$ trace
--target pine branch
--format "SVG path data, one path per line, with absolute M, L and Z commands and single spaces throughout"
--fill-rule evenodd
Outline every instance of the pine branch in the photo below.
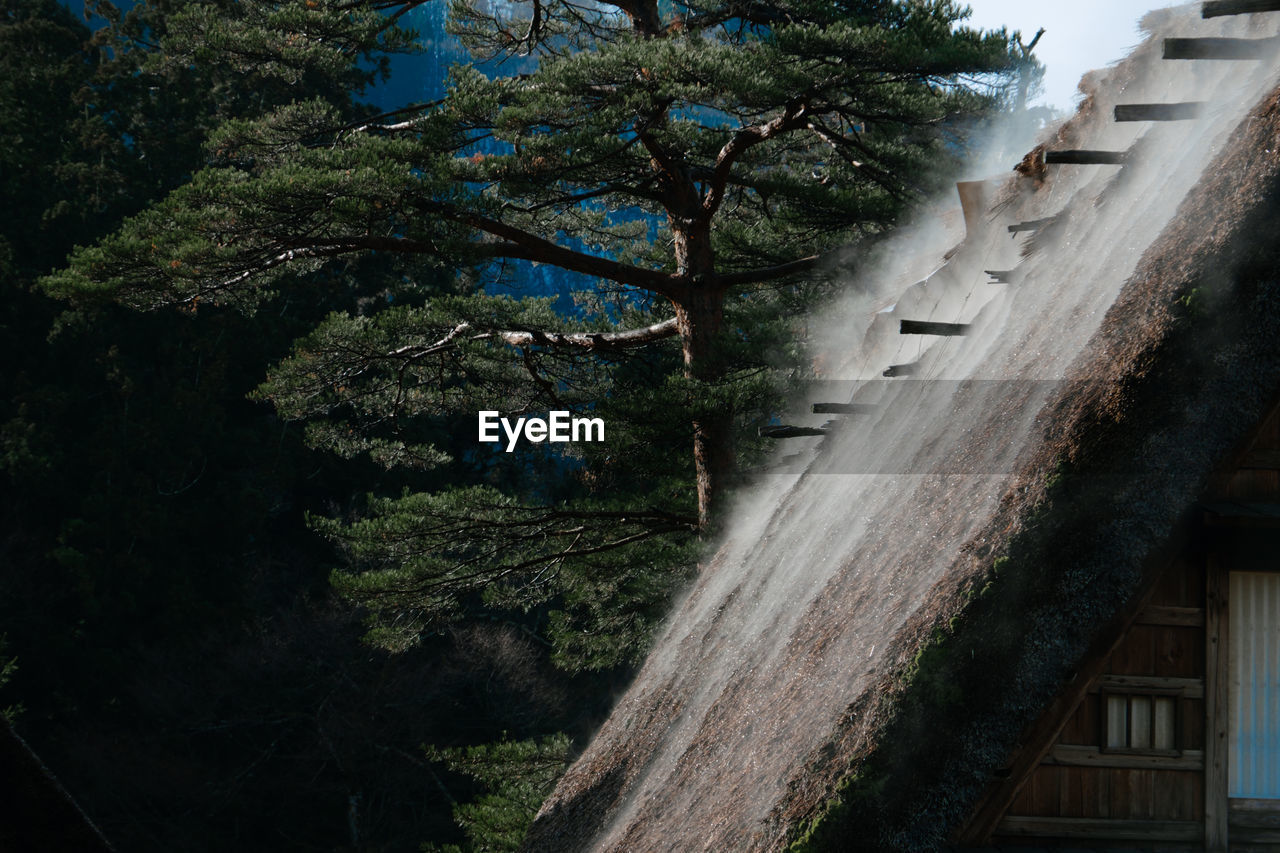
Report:
M 610 0 L 603 5 L 610 5 L 622 11 L 629 19 L 635 32 L 646 37 L 654 37 L 662 35 L 665 31 L 660 12 L 656 0 Z
M 649 132 L 649 126 L 655 122 L 650 121 L 643 127 L 637 129 L 637 137 L 652 158 L 654 163 L 663 173 L 669 183 L 673 184 L 681 179 L 683 170 L 681 165 Z
M 679 532 L 688 532 L 686 527 L 673 525 L 664 527 L 654 527 L 614 539 L 583 547 L 570 546 L 560 550 L 554 550 L 511 564 L 488 562 L 486 567 L 463 575 L 447 574 L 421 579 L 404 587 L 385 591 L 386 595 L 402 594 L 406 592 L 440 595 L 442 590 L 454 590 L 464 592 L 470 589 L 483 587 L 535 569 L 569 560 L 613 551 L 658 536 Z M 458 561 L 454 569 L 481 563 L 479 559 Z
M 723 286 L 730 287 L 774 281 L 789 276 L 812 271 L 836 259 L 836 252 L 819 255 L 813 255 L 769 267 L 755 269 L 721 275 L 718 280 Z
M 747 127 L 737 132 L 721 149 L 717 156 L 711 180 L 703 201 L 703 209 L 708 217 L 712 215 L 720 208 L 733 166 L 746 151 L 764 142 L 790 131 L 804 127 L 807 123 L 807 100 L 797 99 L 787 104 L 782 115 L 762 125 Z
M 427 202 L 420 205 L 423 210 L 466 225 L 484 233 L 500 238 L 507 242 L 482 244 L 477 247 L 482 256 L 525 260 L 553 265 L 569 271 L 597 277 L 647 290 L 671 298 L 678 294 L 679 280 L 677 276 L 643 268 L 570 249 L 502 221 L 434 202 Z

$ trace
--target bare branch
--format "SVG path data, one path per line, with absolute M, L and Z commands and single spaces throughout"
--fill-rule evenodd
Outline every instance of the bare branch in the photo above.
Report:
M 563 332 L 500 330 L 476 333 L 464 339 L 470 341 L 497 339 L 514 347 L 540 346 L 585 349 L 621 349 L 643 345 L 678 335 L 678 327 L 675 317 L 642 328 L 613 332 Z M 413 359 L 455 349 L 459 343 L 459 336 L 473 328 L 468 321 L 459 324 L 438 341 L 425 346 L 405 346 L 389 352 L 386 357 Z
M 564 333 L 536 331 L 528 332 L 508 331 L 492 333 L 507 343 L 514 346 L 538 345 L 572 347 L 591 349 L 600 348 L 622 348 L 641 345 L 674 336 L 679 333 L 675 317 L 642 328 L 615 332 L 596 333 L 592 332 Z
M 463 321 L 456 326 L 438 341 L 424 348 L 415 345 L 402 347 L 395 350 L 388 354 L 391 357 L 416 357 L 456 348 L 456 338 L 465 331 L 471 328 L 471 323 Z
M 520 43 L 528 45 L 525 56 L 532 52 L 540 42 L 543 28 L 543 12 L 540 0 L 532 0 L 532 11 L 528 30 L 524 36 L 520 39 Z

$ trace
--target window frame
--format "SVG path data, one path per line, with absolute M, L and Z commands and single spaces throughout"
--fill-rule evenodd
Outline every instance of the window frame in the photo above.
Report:
M 1182 757 L 1185 750 L 1182 733 L 1183 723 L 1183 689 L 1142 686 L 1127 687 L 1110 685 L 1099 689 L 1098 715 L 1099 752 L 1107 754 L 1174 757 Z M 1154 744 L 1157 699 L 1168 699 L 1172 701 L 1173 715 L 1172 726 L 1173 746 L 1169 748 L 1122 746 L 1109 746 L 1111 729 L 1109 721 L 1108 706 L 1110 697 L 1125 697 L 1126 705 L 1124 743 L 1132 744 L 1133 717 L 1133 698 L 1145 698 L 1149 700 L 1150 732 Z

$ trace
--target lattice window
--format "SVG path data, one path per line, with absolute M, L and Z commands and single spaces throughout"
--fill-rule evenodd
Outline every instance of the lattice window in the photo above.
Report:
M 1103 751 L 1157 755 L 1179 755 L 1181 747 L 1178 736 L 1179 699 L 1176 692 L 1124 692 L 1108 691 L 1101 694 L 1102 725 L 1101 726 Z

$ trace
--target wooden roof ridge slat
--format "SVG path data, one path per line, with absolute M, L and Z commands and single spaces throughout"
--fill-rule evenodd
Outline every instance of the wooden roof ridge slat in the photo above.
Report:
M 827 435 L 829 431 L 826 427 L 806 427 L 791 425 L 767 425 L 758 428 L 758 437 L 778 439 Z
M 1125 151 L 1095 150 L 1088 149 L 1060 149 L 1045 151 L 1045 164 L 1074 165 L 1125 165 L 1129 159 L 1129 153 Z
M 1276 38 L 1244 39 L 1240 38 L 1200 37 L 1198 38 L 1167 38 L 1163 40 L 1162 57 L 1167 60 L 1214 60 L 1237 61 L 1259 60 L 1267 58 L 1280 43 Z
M 822 403 L 816 402 L 812 404 L 812 414 L 829 414 L 862 415 L 875 413 L 877 406 L 873 404 L 855 403 Z
M 1036 231 L 1046 227 L 1054 223 L 1056 217 L 1048 217 L 1039 219 L 1024 221 L 1007 226 L 1008 233 L 1017 233 L 1027 231 Z
M 905 335 L 913 334 L 941 336 L 962 336 L 968 334 L 971 328 L 970 324 L 902 319 L 900 322 L 899 333 Z
M 1215 17 L 1264 12 L 1280 11 L 1280 0 L 1208 0 L 1202 4 L 1201 14 L 1202 18 L 1207 19 Z
M 1193 102 L 1117 104 L 1114 108 L 1114 119 L 1118 122 L 1161 121 L 1176 121 L 1191 120 L 1199 117 L 1206 106 L 1206 102 L 1194 101 Z

